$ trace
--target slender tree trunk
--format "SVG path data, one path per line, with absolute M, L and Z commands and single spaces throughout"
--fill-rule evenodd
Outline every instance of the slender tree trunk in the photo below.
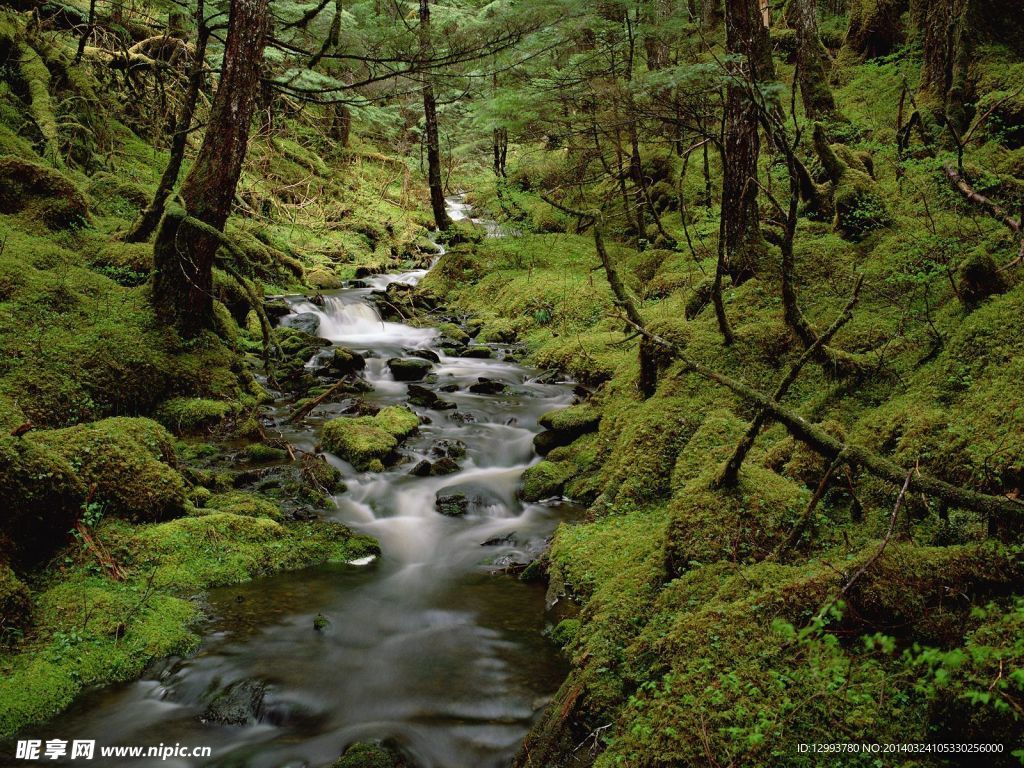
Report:
M 161 178 L 153 199 L 135 222 L 125 237 L 127 243 L 143 242 L 148 239 L 158 224 L 166 203 L 178 179 L 187 146 L 187 142 L 205 75 L 205 53 L 209 37 L 209 31 L 205 23 L 204 0 L 199 0 L 197 7 L 197 36 L 195 58 L 182 108 L 177 118 L 171 144 L 170 158 Z
M 826 119 L 831 120 L 841 119 L 828 81 L 828 71 L 831 64 L 828 53 L 821 42 L 818 30 L 816 0 L 791 0 L 786 11 L 786 18 L 789 25 L 796 32 L 800 93 L 806 116 L 812 120 Z
M 741 282 L 757 273 L 767 254 L 767 245 L 762 236 L 758 206 L 757 166 L 760 147 L 758 128 L 758 107 L 750 100 L 750 90 L 775 78 L 767 30 L 763 25 L 758 0 L 726 0 L 727 50 L 741 58 L 726 64 L 734 81 L 728 86 L 725 120 L 723 193 L 720 234 L 725 246 L 725 266 L 735 283 Z
M 268 0 L 231 0 L 228 31 L 221 77 L 200 151 L 180 189 L 185 214 L 221 231 L 230 212 L 246 153 L 250 128 L 257 102 L 268 21 Z M 153 287 L 153 300 L 159 317 L 165 322 L 174 324 L 183 335 L 191 336 L 210 326 L 212 315 L 212 270 L 219 243 L 218 239 L 187 224 L 180 211 L 168 211 L 162 219 L 154 248 L 155 273 Z
M 425 70 L 422 74 L 423 82 L 422 90 L 425 121 L 425 131 L 428 166 L 428 178 L 433 216 L 438 230 L 448 230 L 450 222 L 445 205 L 436 104 L 431 73 Z M 428 62 L 432 54 L 432 47 L 430 21 L 430 0 L 420 0 L 419 11 L 419 32 L 422 61 Z

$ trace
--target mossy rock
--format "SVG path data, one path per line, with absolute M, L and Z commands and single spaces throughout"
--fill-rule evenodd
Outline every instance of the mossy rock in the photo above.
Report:
M 416 431 L 420 423 L 419 417 L 407 408 L 400 406 L 389 406 L 382 409 L 373 417 L 374 423 L 400 441 L 406 439 Z
M 173 465 L 176 459 L 170 434 L 159 424 L 149 419 L 116 417 L 89 424 L 37 433 L 32 439 L 65 458 L 77 471 L 79 478 L 93 489 L 93 500 L 102 504 L 104 513 L 144 521 L 163 520 L 185 512 L 186 490 L 184 481 Z
M 0 157 L 0 213 L 25 215 L 55 230 L 79 228 L 89 222 L 88 203 L 84 194 L 73 182 L 61 173 L 51 168 L 12 156 Z
M 178 434 L 192 434 L 209 430 L 219 425 L 234 412 L 235 408 L 232 403 L 204 398 L 190 398 L 180 397 L 166 401 L 158 410 L 157 416 L 161 423 Z
M 300 477 L 303 490 L 317 494 L 329 494 L 335 492 L 339 487 L 341 479 L 341 472 L 327 461 L 323 455 L 304 453 L 301 459 Z
M 584 404 L 548 412 L 540 417 L 539 422 L 544 428 L 555 431 L 571 433 L 578 437 L 598 429 L 601 419 L 601 413 L 592 406 Z
M 328 364 L 331 369 L 343 374 L 356 373 L 365 369 L 366 362 L 361 354 L 345 347 L 335 347 Z
M 206 499 L 205 508 L 219 512 L 224 512 L 245 517 L 264 518 L 279 521 L 283 519 L 281 511 L 277 505 L 258 495 L 250 492 L 236 490 L 225 493 L 215 494 Z
M 315 268 L 305 272 L 304 278 L 306 283 L 312 287 L 322 290 L 334 290 L 342 287 L 342 281 L 334 272 L 324 268 Z
M 9 566 L 0 563 L 0 643 L 8 632 L 22 629 L 29 624 L 32 610 L 31 596 L 26 585 L 17 578 Z
M 367 470 L 374 469 L 379 465 L 382 469 L 384 460 L 388 459 L 399 443 L 397 438 L 390 432 L 385 429 L 372 417 L 336 418 L 323 425 L 322 440 L 324 448 L 352 464 L 357 470 Z
M 378 744 L 358 742 L 347 747 L 342 757 L 333 763 L 329 768 L 400 768 L 400 764 L 394 754 L 383 746 Z
M 289 458 L 288 452 L 284 449 L 268 445 L 264 443 L 254 443 L 247 446 L 243 449 L 242 454 L 246 460 L 255 463 L 277 463 L 285 461 Z
M 561 495 L 565 484 L 573 473 L 573 466 L 567 462 L 554 462 L 545 460 L 526 469 L 522 476 L 522 498 L 527 501 L 536 501 Z
M 960 300 L 967 308 L 972 309 L 991 296 L 1003 293 L 1007 290 L 1008 286 L 995 261 L 989 253 L 981 248 L 967 256 L 961 264 L 957 272 L 957 288 Z

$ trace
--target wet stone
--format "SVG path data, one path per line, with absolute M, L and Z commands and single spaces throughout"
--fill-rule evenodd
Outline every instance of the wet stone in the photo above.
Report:
M 504 391 L 506 387 L 504 383 L 484 377 L 480 377 L 476 383 L 470 385 L 469 389 L 470 393 L 492 395 L 498 394 Z
M 459 517 L 463 516 L 468 512 L 469 506 L 469 500 L 465 493 L 459 492 L 448 494 L 437 494 L 435 502 L 435 508 L 440 514 L 451 517 Z
M 213 696 L 201 718 L 205 721 L 226 725 L 244 725 L 257 720 L 266 694 L 267 685 L 261 681 L 252 679 L 244 679 L 231 684 Z
M 392 358 L 387 361 L 388 367 L 396 381 L 416 381 L 421 380 L 426 377 L 432 367 L 431 362 L 417 358 Z

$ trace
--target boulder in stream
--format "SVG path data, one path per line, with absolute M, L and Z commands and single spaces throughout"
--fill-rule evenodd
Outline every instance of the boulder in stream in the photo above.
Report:
M 331 370 L 339 372 L 343 374 L 361 371 L 365 368 L 366 363 L 364 357 L 358 353 L 345 347 L 334 347 L 333 354 L 329 361 L 328 365 Z
M 245 725 L 258 719 L 266 693 L 267 685 L 261 681 L 253 679 L 244 679 L 235 682 L 214 694 L 200 719 L 206 722 L 211 722 L 224 725 Z
M 428 349 L 414 349 L 407 352 L 410 356 L 415 357 L 435 363 L 440 363 L 440 358 L 438 354 L 432 350 Z
M 466 348 L 462 353 L 462 357 L 473 358 L 488 358 L 492 357 L 493 351 L 490 347 L 479 345 L 474 345 Z
M 394 753 L 381 744 L 358 742 L 346 748 L 342 757 L 332 764 L 329 768 L 400 768 L 404 763 L 400 762 Z
M 432 367 L 432 362 L 418 358 L 392 358 L 387 361 L 388 367 L 396 381 L 419 381 L 426 377 Z
M 412 405 L 435 410 L 451 410 L 457 408 L 456 404 L 446 400 L 441 399 L 435 392 L 422 386 L 411 383 L 408 387 L 408 402 Z
M 477 394 L 494 395 L 503 392 L 506 387 L 505 383 L 484 377 L 479 377 L 477 382 L 469 386 L 469 392 Z
M 454 492 L 456 493 L 443 494 L 439 493 L 436 497 L 435 503 L 435 507 L 440 514 L 450 517 L 460 517 L 466 515 L 469 509 L 469 499 L 464 492 Z
M 310 312 L 297 313 L 298 314 L 286 317 L 283 321 L 287 326 L 311 335 L 315 335 L 319 329 L 320 321 L 320 317 L 316 313 Z

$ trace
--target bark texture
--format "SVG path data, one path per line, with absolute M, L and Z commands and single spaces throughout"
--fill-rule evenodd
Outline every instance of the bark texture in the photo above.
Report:
M 181 199 L 187 214 L 218 231 L 222 230 L 229 214 L 246 154 L 250 128 L 257 102 L 268 17 L 268 0 L 232 0 L 222 74 L 201 149 L 181 187 Z M 211 325 L 212 313 L 212 271 L 220 240 L 209 233 L 190 226 L 181 216 L 167 214 L 162 220 L 154 249 L 155 268 L 153 298 L 158 315 L 163 321 L 176 326 L 183 335 L 190 336 Z
M 834 97 L 828 82 L 828 74 L 831 67 L 831 61 L 828 53 L 820 39 L 818 28 L 816 0 L 791 0 L 786 10 L 786 21 L 795 32 L 797 43 L 797 61 L 800 93 L 805 112 L 811 120 L 835 120 L 840 118 Z
M 436 103 L 432 79 L 428 70 L 422 74 L 423 80 L 422 91 L 425 122 L 425 132 L 428 166 L 428 179 L 432 211 L 437 229 L 442 231 L 449 228 L 450 222 L 445 205 L 440 153 L 440 147 Z M 432 54 L 430 18 L 430 0 L 420 0 L 419 11 L 419 29 L 421 56 L 424 62 L 428 61 Z
M 726 31 L 728 52 L 741 58 L 727 64 L 732 81 L 728 88 L 725 119 L 723 193 L 720 235 L 725 245 L 724 251 L 725 267 L 735 282 L 740 282 L 754 275 L 767 255 L 767 245 L 761 233 L 758 203 L 757 164 L 760 147 L 758 128 L 758 105 L 751 99 L 751 93 L 758 85 L 773 80 L 775 75 L 768 33 L 764 26 L 758 0 L 726 0 Z

